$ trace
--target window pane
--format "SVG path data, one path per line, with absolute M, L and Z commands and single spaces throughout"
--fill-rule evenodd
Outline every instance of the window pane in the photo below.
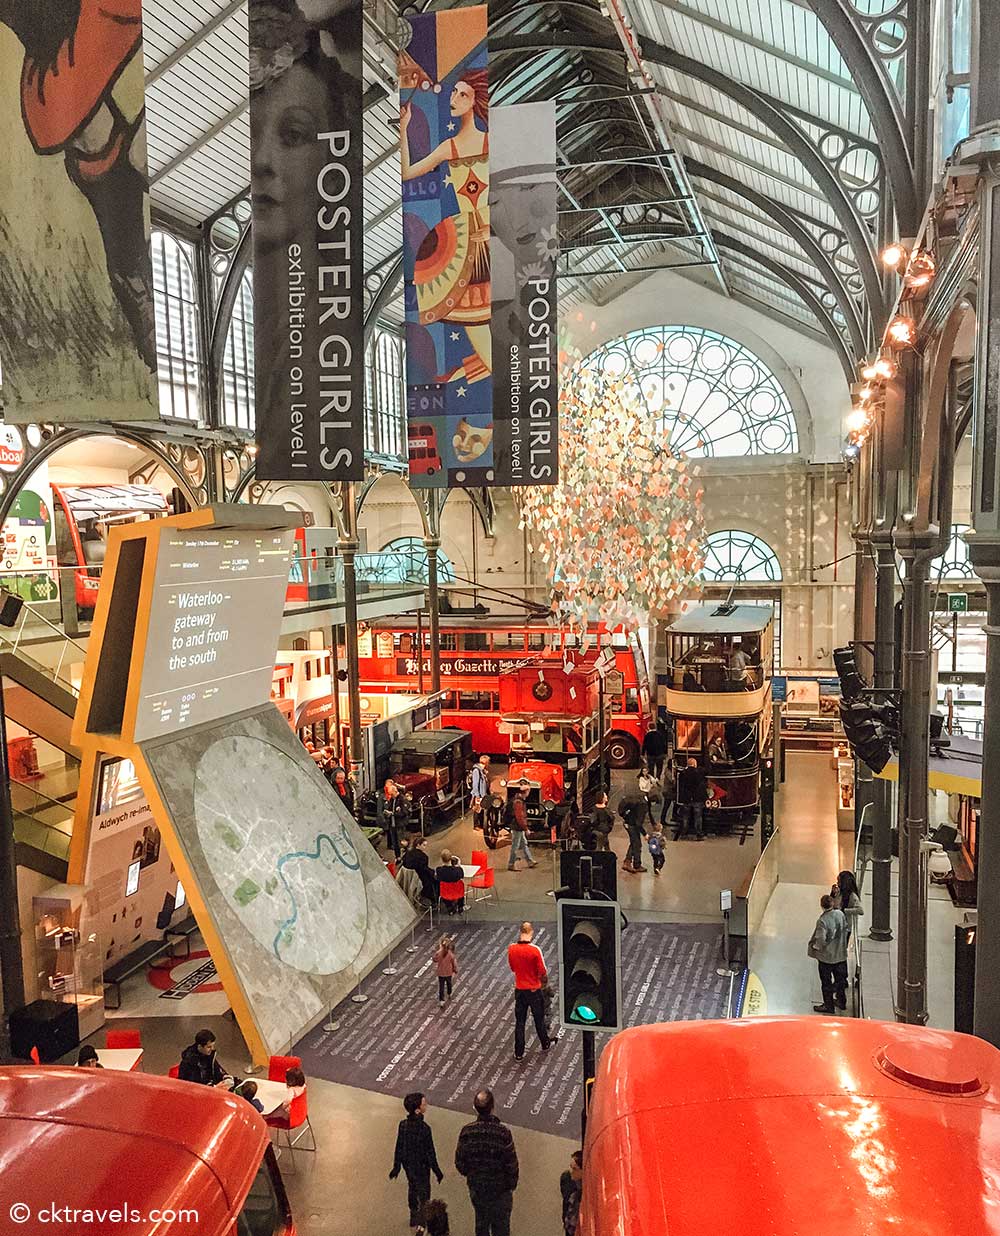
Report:
M 196 421 L 200 418 L 200 387 L 202 367 L 196 282 L 194 277 L 195 261 L 192 247 L 165 232 L 153 231 L 151 239 L 160 414 L 165 417 Z
M 222 418 L 224 424 L 246 430 L 253 430 L 255 426 L 254 403 L 254 327 L 252 271 L 246 270 L 234 306 L 226 342 L 223 363 Z
M 735 456 L 794 453 L 799 449 L 796 423 L 788 397 L 773 371 L 742 343 L 716 332 L 698 327 L 671 325 L 639 330 L 611 341 L 591 353 L 582 363 L 623 381 L 628 399 L 645 408 L 658 423 L 671 449 L 695 456 Z

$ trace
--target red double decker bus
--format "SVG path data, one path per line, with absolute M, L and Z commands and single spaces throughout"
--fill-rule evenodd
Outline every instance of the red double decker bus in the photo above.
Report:
M 577 637 L 543 623 L 532 623 L 498 616 L 480 620 L 442 618 L 440 630 L 440 654 L 443 726 L 457 726 L 472 733 L 474 751 L 504 757 L 511 752 L 510 734 L 502 731 L 499 696 L 500 675 L 541 659 L 586 664 L 595 662 L 598 652 L 609 646 L 615 653 L 615 669 L 622 674 L 623 692 L 610 697 L 612 717 L 608 743 L 608 761 L 615 768 L 638 767 L 642 740 L 651 723 L 650 691 L 644 654 L 636 633 L 617 628 L 609 633 L 602 625 L 592 627 L 593 641 L 583 650 Z M 370 649 L 363 647 L 359 663 L 363 693 L 395 692 L 416 693 L 421 689 L 416 620 L 405 617 L 381 620 L 372 625 Z M 430 636 L 423 630 L 423 691 L 430 688 Z

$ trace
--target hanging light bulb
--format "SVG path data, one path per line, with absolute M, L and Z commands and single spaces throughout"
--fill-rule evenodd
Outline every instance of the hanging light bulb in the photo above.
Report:
M 881 251 L 880 258 L 884 266 L 893 270 L 898 270 L 905 262 L 908 256 L 908 251 L 904 245 L 897 241 L 887 246 Z
M 857 393 L 859 400 L 863 403 L 867 402 L 872 399 L 875 394 L 874 389 L 869 385 L 867 385 L 860 388 L 860 389 Z
M 887 331 L 888 338 L 895 347 L 908 347 L 914 343 L 916 336 L 915 326 L 910 318 L 900 315 L 890 322 Z
M 927 251 L 921 250 L 914 254 L 910 261 L 905 278 L 905 282 L 908 287 L 914 289 L 921 289 L 927 287 L 933 279 L 936 272 L 936 265 L 933 255 Z
M 894 361 L 885 357 L 880 357 L 875 363 L 874 367 L 877 377 L 884 381 L 891 381 L 897 374 L 898 368 Z
M 870 421 L 868 413 L 862 408 L 854 407 L 847 416 L 845 423 L 848 430 L 853 433 L 857 433 L 862 431 L 869 425 Z
M 868 382 L 876 381 L 879 375 L 876 363 L 871 363 L 862 367 L 860 371 L 862 379 Z

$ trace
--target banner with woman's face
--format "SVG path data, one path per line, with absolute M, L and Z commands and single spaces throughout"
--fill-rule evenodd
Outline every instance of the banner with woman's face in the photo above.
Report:
M 364 364 L 363 255 L 362 12 L 360 0 L 250 0 L 249 14 L 257 458 L 256 475 L 265 480 L 359 480 L 363 478 Z
M 494 484 L 489 187 L 489 100 L 487 66 L 487 9 L 478 5 L 409 17 L 406 43 L 399 55 L 400 119 L 409 465 L 411 485 L 426 487 Z

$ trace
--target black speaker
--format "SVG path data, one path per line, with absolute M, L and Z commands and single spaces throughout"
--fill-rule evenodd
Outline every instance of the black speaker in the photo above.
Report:
M 27 1006 L 12 1013 L 9 1018 L 11 1048 L 13 1055 L 29 1060 L 33 1048 L 37 1048 L 40 1060 L 44 1063 L 53 1063 L 79 1045 L 79 1029 L 76 1005 L 72 1003 L 40 999 Z
M 943 824 L 936 827 L 930 835 L 930 840 L 935 843 L 941 845 L 945 851 L 950 851 L 958 849 L 959 845 L 957 841 L 958 834 L 958 830 L 951 825 Z
M 23 598 L 0 588 L 0 625 L 7 627 L 13 627 L 19 616 L 24 604 Z

